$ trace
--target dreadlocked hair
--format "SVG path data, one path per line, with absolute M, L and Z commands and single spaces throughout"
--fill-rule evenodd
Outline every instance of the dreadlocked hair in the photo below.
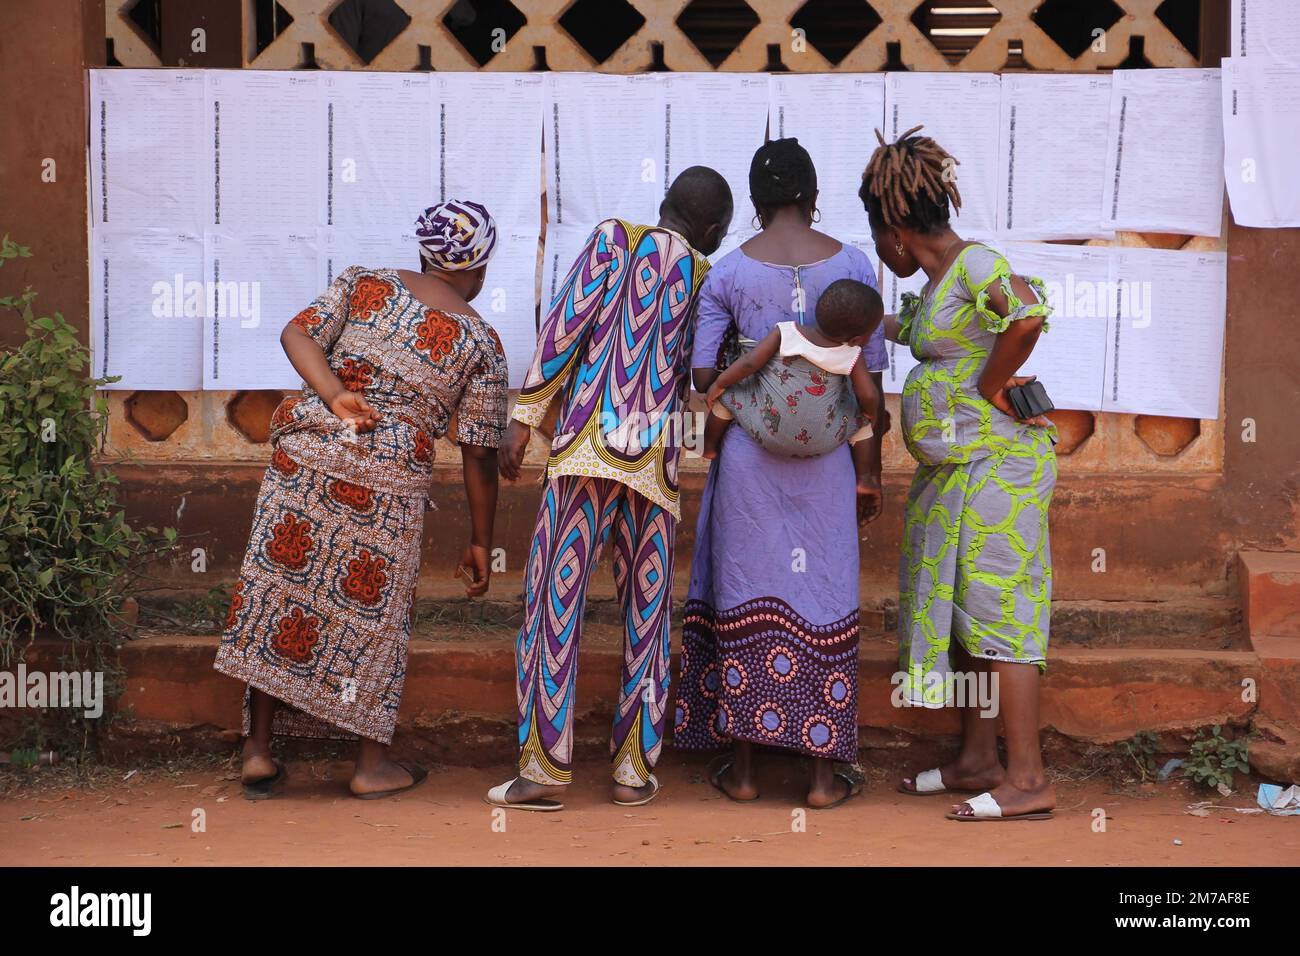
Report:
M 928 136 L 915 136 L 924 126 L 916 126 L 906 132 L 893 143 L 887 143 L 879 130 L 875 131 L 880 145 L 873 153 L 864 171 L 859 194 L 874 229 L 883 226 L 903 226 L 925 233 L 947 226 L 949 219 L 949 203 L 958 211 L 962 203 L 955 179 L 948 171 L 950 166 L 960 163 Z

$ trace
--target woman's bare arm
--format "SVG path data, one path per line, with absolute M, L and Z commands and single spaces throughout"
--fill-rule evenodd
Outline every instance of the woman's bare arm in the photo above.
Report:
M 331 411 L 341 419 L 352 422 L 359 433 L 373 430 L 382 416 L 372 408 L 362 395 L 348 390 L 330 367 L 326 355 L 318 343 L 293 322 L 286 325 L 280 336 L 282 346 L 291 363 L 306 384 L 312 388 Z
M 1009 415 L 1016 417 L 1006 393 L 1008 388 L 1028 381 L 1032 378 L 1015 375 L 1030 355 L 1040 335 L 1045 320 L 1043 316 L 1031 316 L 1011 322 L 1007 329 L 996 336 L 996 340 L 979 380 L 978 390 L 984 398 Z M 1007 297 L 999 284 L 990 288 L 988 307 L 999 316 L 1005 316 L 1012 310 Z M 1038 296 L 1025 280 L 1013 275 L 1011 282 L 1013 292 L 1023 305 L 1040 302 Z M 1043 416 L 1030 420 L 1037 424 L 1051 424 Z
M 498 466 L 496 449 L 462 443 L 461 447 L 464 486 L 471 516 L 471 539 L 462 556 L 458 572 L 466 576 L 465 588 L 469 596 L 476 597 L 487 592 L 490 581 L 490 559 L 498 494 Z

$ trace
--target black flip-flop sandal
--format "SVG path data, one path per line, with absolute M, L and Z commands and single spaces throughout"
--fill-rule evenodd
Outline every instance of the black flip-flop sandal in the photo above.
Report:
M 243 795 L 247 800 L 254 801 L 270 799 L 275 788 L 286 779 L 287 775 L 285 767 L 281 762 L 275 761 L 276 772 L 273 776 L 254 781 L 241 784 Z
M 397 763 L 412 776 L 412 782 L 408 785 L 398 788 L 388 790 L 357 794 L 353 794 L 357 799 L 368 800 L 382 799 L 406 792 L 413 789 L 428 777 L 428 770 L 419 764 L 409 764 L 398 761 Z
M 739 803 L 747 803 L 756 801 L 760 797 L 739 798 L 728 792 L 721 784 L 721 778 L 734 763 L 734 757 L 726 753 L 714 758 L 707 767 L 706 772 L 710 785 L 730 800 Z

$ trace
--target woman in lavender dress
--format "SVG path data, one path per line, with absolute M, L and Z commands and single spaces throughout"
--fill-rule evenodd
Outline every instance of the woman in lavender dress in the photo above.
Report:
M 758 796 L 751 755 L 754 743 L 791 750 L 813 757 L 808 806 L 832 807 L 858 792 L 861 783 L 834 766 L 857 761 L 857 659 L 859 624 L 859 561 L 857 525 L 876 518 L 881 506 L 879 443 L 886 427 L 883 407 L 876 411 L 879 434 L 872 439 L 870 476 L 858 481 L 848 445 L 815 458 L 785 458 L 764 450 L 743 428 L 729 428 L 709 473 L 697 526 L 685 620 L 674 734 L 674 745 L 683 749 L 733 748 L 710 767 L 710 782 L 733 800 L 752 800 Z M 875 271 L 866 254 L 812 228 L 817 190 L 812 158 L 793 138 L 769 142 L 756 152 L 750 171 L 750 191 L 763 231 L 721 260 L 711 271 L 702 290 L 692 361 L 696 390 L 705 391 L 716 376 L 716 359 L 726 337 L 761 339 L 780 321 L 812 322 L 818 296 L 835 280 L 850 277 L 876 287 Z M 887 361 L 879 329 L 866 346 L 865 358 L 878 386 Z

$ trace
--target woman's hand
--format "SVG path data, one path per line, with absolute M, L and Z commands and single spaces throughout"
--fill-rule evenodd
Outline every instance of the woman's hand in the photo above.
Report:
M 464 578 L 464 584 L 467 595 L 471 597 L 481 596 L 488 591 L 491 573 L 488 548 L 469 544 L 463 552 L 454 576 Z
M 1007 393 L 1010 388 L 1026 384 L 1035 380 L 1036 376 L 1013 376 L 1000 388 L 992 394 L 984 396 L 992 405 L 1007 415 L 1023 423 L 1033 425 L 1049 426 L 1053 423 L 1045 416 L 1038 416 L 1028 419 L 1020 419 L 1011 403 Z
M 327 403 L 332 413 L 345 422 L 351 422 L 359 434 L 372 431 L 383 416 L 373 408 L 360 393 L 344 390 Z
M 856 489 L 858 525 L 863 527 L 875 520 L 881 515 L 883 508 L 883 491 L 879 476 L 871 475 L 863 475 L 858 478 Z
M 716 402 L 720 400 L 726 389 L 716 381 L 710 385 L 706 393 L 705 399 L 707 407 L 711 412 Z
M 501 476 L 511 481 L 517 480 L 531 434 L 531 427 L 517 420 L 511 420 L 498 449 L 498 463 Z

